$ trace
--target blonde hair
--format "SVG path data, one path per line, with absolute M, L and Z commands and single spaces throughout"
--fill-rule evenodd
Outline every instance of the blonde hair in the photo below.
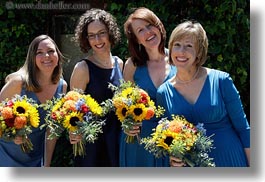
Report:
M 203 65 L 206 62 L 208 49 L 208 39 L 205 31 L 200 23 L 196 22 L 189 21 L 185 21 L 177 26 L 172 32 L 170 36 L 168 45 L 169 51 L 169 55 L 171 55 L 172 48 L 175 41 L 180 40 L 186 37 L 190 37 L 194 40 L 195 44 L 196 51 L 197 55 L 197 61 L 196 65 L 199 66 Z M 169 61 L 172 65 L 173 62 L 171 58 L 171 56 L 169 56 Z

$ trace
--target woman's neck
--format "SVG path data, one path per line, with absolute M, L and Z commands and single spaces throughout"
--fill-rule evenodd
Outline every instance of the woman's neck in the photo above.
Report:
M 107 54 L 101 54 L 103 55 L 95 54 L 95 53 L 91 56 L 93 57 L 92 60 L 95 64 L 103 68 L 112 68 L 113 66 L 113 61 L 111 53 Z

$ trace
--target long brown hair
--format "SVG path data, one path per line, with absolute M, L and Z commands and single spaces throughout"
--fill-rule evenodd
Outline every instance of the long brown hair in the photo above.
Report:
M 124 31 L 126 36 L 128 40 L 128 48 L 131 55 L 131 58 L 135 66 L 138 66 L 145 65 L 149 57 L 144 47 L 143 46 L 138 44 L 137 39 L 133 31 L 132 26 L 132 21 L 135 19 L 140 19 L 145 21 L 158 28 L 161 34 L 161 41 L 159 45 L 159 50 L 158 50 L 161 54 L 165 54 L 165 50 L 166 32 L 164 26 L 158 17 L 150 10 L 144 7 L 142 7 L 135 9 L 135 11 L 131 14 L 130 14 L 127 20 L 124 25 Z
M 55 45 L 56 51 L 58 55 L 58 64 L 55 68 L 52 74 L 52 83 L 57 83 L 62 76 L 63 69 L 62 67 L 62 63 L 64 60 L 64 58 L 58 47 L 52 38 L 47 35 L 41 35 L 34 38 L 34 39 L 30 44 L 28 50 L 26 60 L 22 68 L 20 68 L 25 70 L 25 75 L 23 78 L 25 82 L 26 89 L 30 91 L 39 92 L 41 91 L 41 88 L 39 83 L 38 83 L 36 74 L 38 70 L 36 63 L 36 59 L 37 51 L 39 45 L 41 41 L 48 39 Z

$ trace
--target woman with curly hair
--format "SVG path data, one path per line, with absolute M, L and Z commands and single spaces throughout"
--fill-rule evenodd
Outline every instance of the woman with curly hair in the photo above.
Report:
M 76 64 L 72 73 L 70 81 L 70 89 L 82 89 L 85 94 L 89 94 L 100 103 L 110 98 L 112 98 L 113 94 L 112 90 L 108 88 L 108 84 L 111 83 L 118 86 L 122 77 L 123 61 L 118 57 L 112 55 L 111 50 L 112 46 L 119 42 L 121 34 L 115 19 L 112 15 L 105 11 L 100 9 L 90 9 L 83 14 L 80 18 L 77 26 L 75 30 L 75 39 L 83 53 L 88 53 L 88 56 L 80 61 Z M 105 124 L 103 127 L 103 133 L 101 133 L 95 143 L 86 143 L 86 155 L 83 157 L 74 157 L 75 166 L 84 167 L 117 167 L 119 164 L 119 135 L 121 130 L 120 123 L 116 117 L 114 111 L 106 116 Z M 81 140 L 82 136 L 73 134 L 70 133 L 70 143 L 75 144 Z

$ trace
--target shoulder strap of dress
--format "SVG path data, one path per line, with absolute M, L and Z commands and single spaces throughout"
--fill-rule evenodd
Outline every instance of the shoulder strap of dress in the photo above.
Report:
M 61 78 L 59 82 L 59 87 L 58 85 L 59 88 L 58 89 L 61 94 L 63 91 L 63 79 Z
M 121 72 L 123 75 L 124 65 L 126 64 L 123 64 L 122 70 L 120 70 L 120 66 L 118 62 L 118 57 L 116 56 L 112 56 L 115 62 L 115 65 Z

